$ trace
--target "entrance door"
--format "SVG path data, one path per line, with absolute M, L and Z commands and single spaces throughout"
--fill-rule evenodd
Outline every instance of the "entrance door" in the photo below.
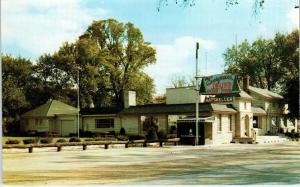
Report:
M 62 120 L 61 123 L 61 135 L 64 136 L 69 136 L 71 132 L 72 133 L 75 133 L 75 124 L 74 120 Z
M 248 137 L 250 137 L 250 133 L 249 124 L 249 117 L 247 114 L 245 117 L 245 135 Z
M 196 133 L 196 122 L 193 120 L 189 121 L 187 120 L 185 121 L 177 121 L 177 137 L 181 138 L 181 144 L 192 144 L 190 140 L 194 137 L 195 139 Z M 204 126 L 204 122 L 199 122 L 198 124 L 198 128 L 199 140 L 198 138 L 199 145 L 205 145 L 205 137 Z M 189 132 L 192 131 L 192 134 Z

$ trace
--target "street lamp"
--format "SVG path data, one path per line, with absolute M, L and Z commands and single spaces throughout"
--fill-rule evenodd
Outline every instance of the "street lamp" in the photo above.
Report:
M 198 129 L 199 112 L 199 94 L 198 79 L 199 78 L 198 73 L 198 56 L 199 44 L 200 43 L 196 42 L 196 72 L 195 76 L 196 82 L 196 138 L 195 145 L 198 145 L 199 136 Z

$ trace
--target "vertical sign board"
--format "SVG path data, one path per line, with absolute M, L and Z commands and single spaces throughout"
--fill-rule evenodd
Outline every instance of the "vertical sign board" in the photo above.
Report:
M 202 81 L 200 87 L 199 93 L 205 95 L 223 95 L 235 93 L 239 93 L 240 91 L 239 84 L 238 86 L 237 76 L 232 74 L 217 74 L 219 75 L 215 75 L 202 78 Z

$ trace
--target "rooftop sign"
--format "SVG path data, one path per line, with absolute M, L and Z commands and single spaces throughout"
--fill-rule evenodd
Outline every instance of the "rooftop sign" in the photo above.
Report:
M 203 77 L 201 83 L 199 93 L 205 95 L 217 95 L 224 94 L 239 93 L 240 91 L 237 80 L 237 76 L 232 74 L 219 74 L 215 75 L 206 77 Z

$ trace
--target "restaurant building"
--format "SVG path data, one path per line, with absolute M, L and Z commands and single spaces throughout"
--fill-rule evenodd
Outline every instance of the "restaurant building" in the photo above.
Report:
M 211 95 L 200 95 L 199 100 L 199 113 L 200 137 L 199 142 L 204 145 L 211 144 L 227 144 L 233 142 L 240 142 L 245 141 L 251 143 L 256 141 L 257 136 L 276 135 L 280 132 L 284 132 L 293 130 L 297 131 L 297 121 L 290 121 L 284 116 L 287 112 L 282 96 L 268 90 L 254 87 L 249 85 L 249 78 L 247 77 L 238 83 L 239 92 L 226 97 L 215 97 Z M 171 135 L 179 137 L 186 135 L 187 131 L 180 126 L 182 124 L 195 124 L 195 102 L 197 98 L 197 92 L 193 86 L 188 87 L 172 88 L 166 88 L 166 103 L 156 104 L 136 105 L 136 94 L 133 90 L 124 92 L 124 107 L 121 111 L 114 108 L 107 108 L 82 110 L 80 117 L 80 127 L 81 131 L 100 132 L 114 131 L 118 134 L 121 128 L 125 129 L 126 134 L 143 135 L 147 134 L 149 127 L 155 126 L 158 131 L 163 131 Z M 191 125 L 188 130 L 189 134 L 195 135 L 194 125 Z M 71 128 L 77 128 L 73 124 Z M 49 131 L 54 128 L 49 127 Z

